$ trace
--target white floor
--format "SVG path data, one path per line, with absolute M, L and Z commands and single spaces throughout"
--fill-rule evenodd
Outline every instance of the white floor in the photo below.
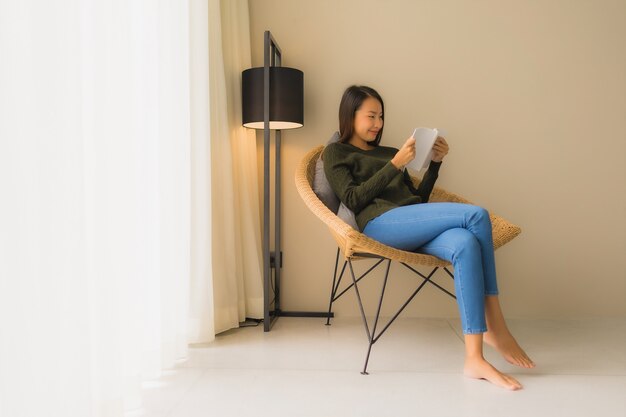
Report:
M 290 416 L 360 416 L 450 416 L 509 416 L 626 417 L 626 319 L 580 320 L 508 320 L 509 326 L 520 343 L 538 365 L 534 370 L 520 370 L 502 360 L 496 352 L 487 349 L 486 356 L 496 367 L 517 377 L 524 386 L 522 391 L 509 392 L 483 381 L 469 379 L 462 376 L 463 346 L 458 321 L 438 319 L 399 319 L 373 347 L 367 376 L 359 374 L 365 358 L 367 339 L 361 321 L 356 318 L 336 318 L 331 326 L 325 326 L 323 319 L 283 318 L 276 322 L 271 332 L 264 334 L 262 326 L 233 330 L 219 336 L 213 344 L 191 348 L 189 359 L 157 380 L 144 384 L 143 395 L 144 409 L 128 415 L 157 417 L 234 416 Z

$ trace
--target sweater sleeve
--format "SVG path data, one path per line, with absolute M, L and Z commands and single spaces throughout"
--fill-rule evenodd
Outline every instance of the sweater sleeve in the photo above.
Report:
M 435 183 L 438 177 L 438 173 L 442 162 L 437 162 L 431 161 L 428 169 L 425 173 L 417 189 L 413 185 L 412 181 L 409 175 L 405 169 L 404 174 L 404 179 L 407 184 L 413 193 L 414 194 L 420 197 L 423 203 L 427 203 L 429 199 Z
M 323 155 L 324 165 L 324 171 L 332 189 L 343 203 L 351 210 L 357 214 L 382 192 L 394 177 L 401 174 L 399 170 L 390 162 L 387 162 L 383 167 L 367 180 L 359 184 L 355 180 L 352 174 L 349 159 L 347 158 L 348 153 L 344 152 L 337 146 L 329 145 L 325 150 Z

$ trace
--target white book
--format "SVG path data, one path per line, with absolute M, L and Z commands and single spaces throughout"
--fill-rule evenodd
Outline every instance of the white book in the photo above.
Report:
M 416 140 L 415 145 L 416 155 L 414 159 L 406 165 L 406 167 L 419 172 L 422 169 L 428 168 L 430 162 L 432 158 L 432 149 L 437 137 L 442 135 L 438 129 L 419 127 L 414 130 L 412 137 Z

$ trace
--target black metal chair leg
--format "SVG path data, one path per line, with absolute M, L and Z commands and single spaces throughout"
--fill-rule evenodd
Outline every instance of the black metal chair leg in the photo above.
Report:
M 361 298 L 353 268 L 352 263 L 350 259 L 348 259 L 348 262 L 357 298 L 361 314 L 364 324 L 366 332 L 367 337 L 371 344 L 373 339 L 370 333 L 369 328 L 363 306 Z
M 367 368 L 370 355 L 372 347 L 374 342 L 371 340 L 370 340 L 364 366 L 363 371 L 361 371 L 361 374 L 364 375 L 369 375 L 368 371 L 367 373 Z
M 378 262 L 369 269 L 357 279 L 353 267 L 351 257 L 345 262 L 338 280 L 336 278 L 338 263 L 338 257 L 337 257 L 335 269 L 335 274 L 331 299 L 331 307 L 333 302 L 352 287 L 354 287 L 361 315 L 368 340 L 368 348 L 362 373 L 360 374 L 369 375 L 367 369 L 373 346 L 388 329 L 414 298 L 427 284 L 432 284 L 440 290 L 453 298 L 456 298 L 454 294 L 432 281 L 431 279 L 440 267 L 434 267 L 427 276 L 401 261 L 400 263 L 423 279 L 420 284 L 382 329 L 377 333 L 386 287 L 390 270 L 391 260 L 389 259 L 380 257 Z M 377 309 L 373 324 L 371 333 L 365 312 L 361 295 L 358 286 L 358 282 L 366 276 L 384 260 L 388 261 Z M 352 283 L 337 296 L 338 289 L 345 270 L 346 264 L 349 265 L 350 272 L 352 279 Z M 454 279 L 454 275 L 446 268 L 444 268 L 447 274 Z M 363 254 L 355 254 L 359 256 Z
M 383 301 L 390 268 L 391 260 L 388 260 L 388 262 L 386 270 L 382 288 L 377 310 L 368 349 L 363 370 L 360 374 L 368 375 L 367 368 L 370 355 L 373 344 L 377 341 L 376 332 L 377 325 L 379 321 L 381 309 Z
M 331 290 L 327 320 L 326 325 L 330 325 L 330 321 L 332 310 L 332 306 L 336 293 L 336 289 L 337 273 L 340 250 L 338 246 L 337 250 L 335 267 L 334 268 L 333 281 Z

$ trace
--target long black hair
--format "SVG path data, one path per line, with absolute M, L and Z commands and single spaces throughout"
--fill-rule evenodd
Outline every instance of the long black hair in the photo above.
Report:
M 377 99 L 381 105 L 384 119 L 384 103 L 378 92 L 370 87 L 353 85 L 346 89 L 342 97 L 339 108 L 339 124 L 340 142 L 348 142 L 354 133 L 354 119 L 356 111 L 360 108 L 364 100 L 370 97 Z M 369 143 L 374 146 L 378 146 L 382 138 L 383 128 L 381 127 L 374 141 Z

